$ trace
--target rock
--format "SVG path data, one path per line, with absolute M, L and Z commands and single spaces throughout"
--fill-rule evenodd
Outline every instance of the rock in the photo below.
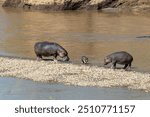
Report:
M 5 7 L 17 7 L 23 2 L 20 0 L 6 0 L 2 6 Z

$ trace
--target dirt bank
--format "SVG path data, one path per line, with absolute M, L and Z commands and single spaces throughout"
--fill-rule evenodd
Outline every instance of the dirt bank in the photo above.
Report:
M 150 91 L 150 74 L 148 73 L 143 73 L 131 71 L 117 70 L 107 69 L 100 67 L 92 66 L 78 65 L 67 63 L 58 63 L 47 61 L 40 61 L 23 59 L 0 57 L 0 76 L 3 77 L 15 77 L 23 79 L 29 79 L 34 81 L 47 82 L 59 82 L 68 85 L 90 86 L 107 87 L 126 87 L 130 89 L 139 89 L 148 92 Z
M 109 9 L 108 12 L 111 11 L 117 11 L 115 12 L 122 11 L 126 11 L 143 12 L 149 12 L 150 10 L 150 1 L 148 0 L 6 0 L 3 5 L 3 7 L 18 7 L 26 9 L 30 9 L 47 10 L 79 10 L 84 9 L 91 10 L 101 10 L 106 9 L 105 11 L 107 11 L 107 8 Z

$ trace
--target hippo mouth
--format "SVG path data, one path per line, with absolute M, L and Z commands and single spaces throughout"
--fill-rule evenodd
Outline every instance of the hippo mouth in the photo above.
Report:
M 67 56 L 63 58 L 63 61 L 69 61 L 71 59 Z
M 107 65 L 109 63 L 104 63 L 104 65 Z

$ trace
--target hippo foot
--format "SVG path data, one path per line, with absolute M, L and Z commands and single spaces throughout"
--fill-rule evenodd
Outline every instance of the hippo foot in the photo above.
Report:
M 126 71 L 132 71 L 131 67 L 129 67 L 124 70 Z
M 58 60 L 56 59 L 52 60 L 55 62 L 53 63 L 58 63 Z
M 37 60 L 40 61 L 43 59 L 38 57 L 37 56 Z
M 115 69 L 115 66 L 111 66 L 111 69 Z

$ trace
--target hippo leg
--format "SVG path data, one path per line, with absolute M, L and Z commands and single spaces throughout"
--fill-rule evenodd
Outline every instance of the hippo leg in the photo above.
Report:
M 131 70 L 131 63 L 129 63 L 129 70 Z
M 128 66 L 128 64 L 125 64 L 124 68 L 122 69 L 126 69 Z
M 42 56 L 41 55 L 37 55 L 37 60 L 42 60 Z
M 53 58 L 54 62 L 58 62 L 57 57 L 57 55 L 52 56 L 55 58 Z
M 114 69 L 116 68 L 116 61 L 113 61 L 112 64 L 111 68 Z

